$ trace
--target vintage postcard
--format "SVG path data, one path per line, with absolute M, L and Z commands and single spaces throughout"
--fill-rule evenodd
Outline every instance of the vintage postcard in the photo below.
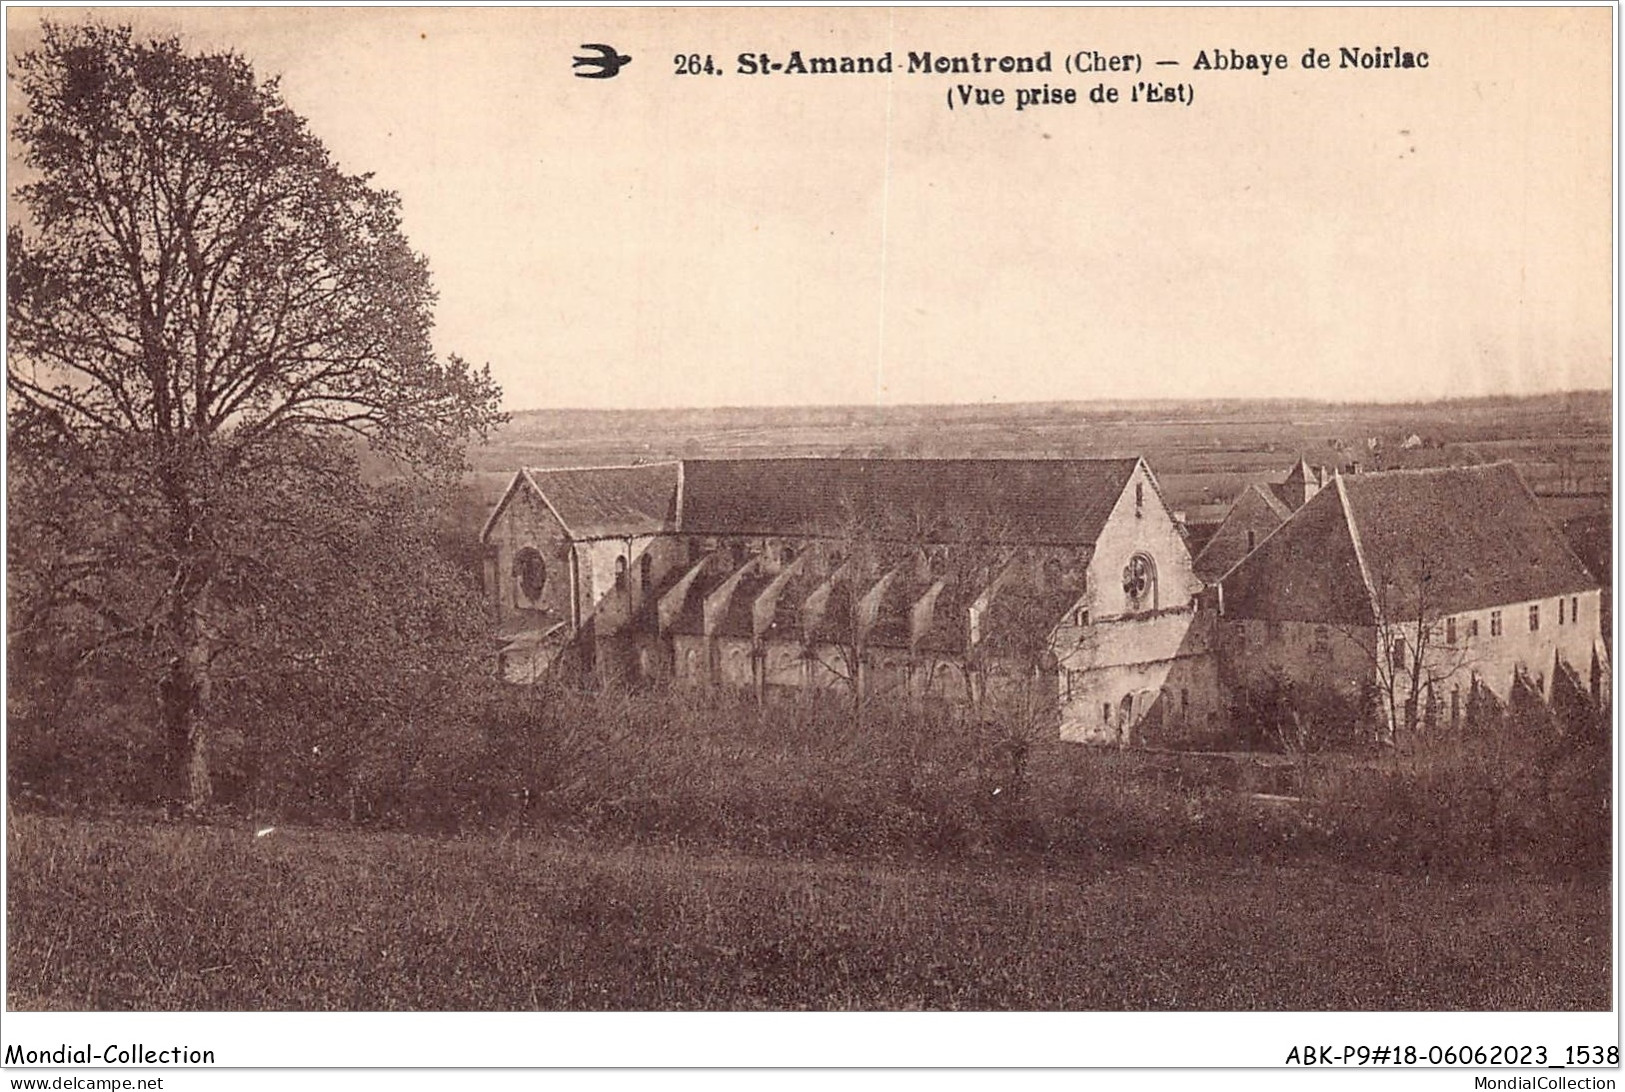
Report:
M 7 8 L 7 598 L 5 1068 L 243 1088 L 293 1065 L 348 1084 L 378 1066 L 405 1084 L 451 1069 L 635 1066 L 1175 1067 L 1429 1072 L 1617 1069 L 1613 640 L 1616 13 L 1615 8 Z

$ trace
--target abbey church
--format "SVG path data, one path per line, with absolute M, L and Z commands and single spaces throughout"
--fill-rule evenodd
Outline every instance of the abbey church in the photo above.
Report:
M 1506 704 L 1516 695 L 1596 701 L 1608 683 L 1597 583 L 1548 523 L 1511 465 L 1346 476 L 1300 463 L 1284 482 L 1247 489 L 1197 560 L 1144 459 L 807 459 L 685 460 L 632 466 L 519 470 L 484 526 L 485 578 L 501 636 L 500 673 L 512 683 L 534 683 L 551 674 L 598 682 L 647 680 L 752 692 L 761 702 L 816 698 L 951 706 L 987 716 L 1035 715 L 1067 741 L 1175 746 L 1222 730 L 1235 686 L 1270 673 L 1359 695 L 1410 651 L 1406 669 L 1427 674 L 1430 711 L 1471 695 Z M 1422 537 L 1437 544 L 1426 560 L 1432 602 L 1415 601 L 1415 563 L 1405 545 Z

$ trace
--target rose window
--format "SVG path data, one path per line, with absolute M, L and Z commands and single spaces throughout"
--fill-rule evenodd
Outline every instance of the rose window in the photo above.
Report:
M 1132 609 L 1141 609 L 1151 602 L 1155 581 L 1155 570 L 1150 558 L 1142 554 L 1137 554 L 1130 559 L 1123 572 L 1123 589 Z

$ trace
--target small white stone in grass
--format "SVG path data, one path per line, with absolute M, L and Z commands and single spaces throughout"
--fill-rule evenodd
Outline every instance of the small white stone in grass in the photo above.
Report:
M 267 826 L 256 831 L 255 836 L 257 838 L 261 838 L 272 834 L 277 829 L 273 826 Z

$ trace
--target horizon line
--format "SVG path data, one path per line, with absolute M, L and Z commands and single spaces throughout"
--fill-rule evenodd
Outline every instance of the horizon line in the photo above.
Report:
M 510 414 L 551 413 L 725 412 L 783 410 L 843 410 L 880 411 L 918 409 L 948 409 L 1052 407 L 1248 404 L 1339 407 L 1388 407 L 1455 405 L 1596 395 L 1613 396 L 1613 386 L 1565 388 L 1539 392 L 1457 395 L 1430 398 L 1362 399 L 1317 398 L 1308 396 L 1167 396 L 1080 398 L 877 403 L 843 402 L 700 404 L 677 404 L 634 406 L 528 406 L 503 410 Z

